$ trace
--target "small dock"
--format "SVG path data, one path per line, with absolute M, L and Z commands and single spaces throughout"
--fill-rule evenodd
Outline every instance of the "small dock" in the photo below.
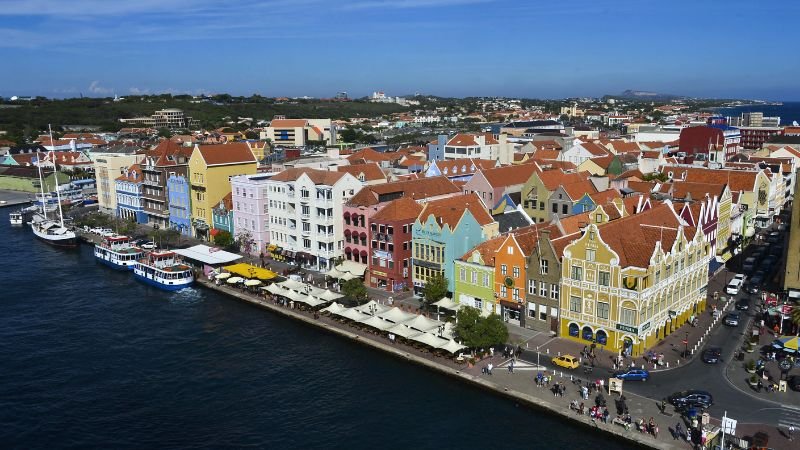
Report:
M 31 204 L 35 196 L 33 193 L 20 191 L 0 190 L 0 208 L 12 207 Z

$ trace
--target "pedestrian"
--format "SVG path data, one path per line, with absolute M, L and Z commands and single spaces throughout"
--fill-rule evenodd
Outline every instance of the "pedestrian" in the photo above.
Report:
M 676 439 L 680 439 L 683 438 L 683 431 L 682 426 L 680 422 L 678 422 L 675 427 L 675 431 Z
M 489 363 L 488 366 L 488 375 L 492 375 L 493 364 L 491 363 Z
M 662 399 L 661 403 L 660 404 L 660 409 L 662 414 L 665 414 L 666 408 L 666 399 Z
M 793 434 L 795 430 L 794 425 L 789 425 L 788 430 L 788 437 L 789 441 L 793 441 Z

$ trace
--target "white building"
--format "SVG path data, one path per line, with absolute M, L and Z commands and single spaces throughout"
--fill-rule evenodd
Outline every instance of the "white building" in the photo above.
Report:
M 274 145 L 288 147 L 302 147 L 309 145 L 309 141 L 318 142 L 323 142 L 328 146 L 336 145 L 337 141 L 337 132 L 336 125 L 329 119 L 293 119 L 275 118 L 270 123 L 260 134 L 262 140 L 269 139 Z
M 270 242 L 281 255 L 289 261 L 320 270 L 327 270 L 334 266 L 333 259 L 343 255 L 343 205 L 362 188 L 361 182 L 349 173 L 303 168 L 286 170 L 271 177 L 266 183 L 267 190 Z
M 231 178 L 231 201 L 233 209 L 233 235 L 237 237 L 247 233 L 252 239 L 252 245 L 250 249 L 252 254 L 266 253 L 270 231 L 269 222 L 268 191 L 267 182 L 274 175 L 260 173 L 249 175 L 239 175 Z

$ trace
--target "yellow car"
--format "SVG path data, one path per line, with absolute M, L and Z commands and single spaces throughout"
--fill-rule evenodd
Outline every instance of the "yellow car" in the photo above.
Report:
M 570 355 L 563 355 L 561 356 L 555 357 L 552 359 L 552 363 L 557 366 L 559 366 L 568 369 L 577 369 L 580 365 L 578 358 Z

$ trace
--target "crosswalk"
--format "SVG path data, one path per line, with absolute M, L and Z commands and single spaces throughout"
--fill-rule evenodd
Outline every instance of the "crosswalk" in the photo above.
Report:
M 532 371 L 537 370 L 544 370 L 547 368 L 521 359 L 517 359 L 514 363 L 514 370 L 524 370 L 522 371 L 528 370 Z M 497 368 L 506 368 L 510 365 L 512 360 L 510 359 L 497 364 Z
M 800 408 L 783 405 L 780 409 L 779 417 L 778 422 L 778 426 L 782 428 L 787 428 L 791 425 L 796 428 L 800 428 Z

